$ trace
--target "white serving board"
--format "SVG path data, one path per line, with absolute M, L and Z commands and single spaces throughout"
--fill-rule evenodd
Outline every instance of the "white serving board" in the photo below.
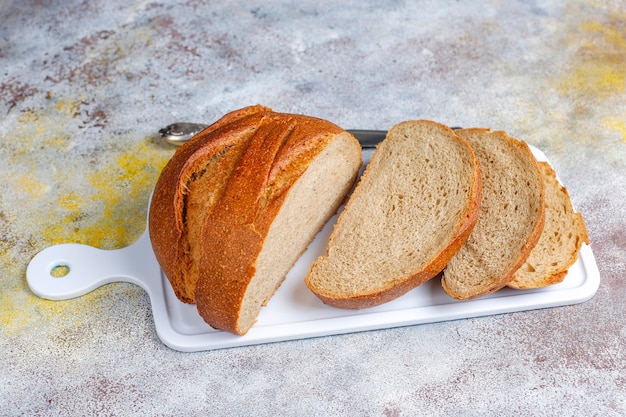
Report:
M 474 300 L 458 301 L 451 298 L 442 290 L 438 277 L 391 302 L 372 308 L 361 310 L 348 310 L 331 307 L 322 303 L 304 284 L 304 277 L 311 263 L 325 251 L 327 241 L 337 216 L 333 216 L 292 269 L 277 292 L 260 314 L 257 322 L 245 336 L 239 336 L 213 329 L 202 320 L 195 307 L 178 301 L 167 279 L 162 272 L 154 255 L 147 230 L 133 245 L 115 250 L 104 250 L 81 244 L 62 244 L 47 248 L 33 258 L 27 267 L 27 281 L 32 291 L 40 297 L 52 300 L 63 300 L 80 296 L 108 283 L 117 282 L 129 282 L 141 286 L 149 294 L 157 334 L 163 342 L 172 349 L 188 352 L 226 348 L 412 325 L 575 304 L 589 300 L 598 289 L 600 280 L 598 268 L 590 246 L 583 244 L 577 261 L 569 270 L 564 282 L 544 288 L 529 290 L 516 290 L 505 288 L 488 296 Z M 70 272 L 62 278 L 54 278 L 50 272 L 58 265 L 66 265 Z M 530 147 L 539 161 L 547 161 L 545 155 L 538 149 Z M 369 161 L 373 150 L 364 150 L 364 163 Z

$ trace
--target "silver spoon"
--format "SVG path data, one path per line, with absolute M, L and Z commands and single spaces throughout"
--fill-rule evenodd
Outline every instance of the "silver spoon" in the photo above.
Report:
M 169 143 L 177 146 L 181 146 L 202 130 L 208 126 L 203 124 L 180 122 L 182 123 L 173 123 L 159 130 L 159 133 L 162 138 Z

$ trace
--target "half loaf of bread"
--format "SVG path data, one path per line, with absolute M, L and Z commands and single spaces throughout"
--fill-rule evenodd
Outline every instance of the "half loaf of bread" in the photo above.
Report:
M 544 182 L 536 160 L 527 144 L 499 131 L 492 132 L 487 129 L 462 129 L 455 132 L 466 139 L 475 151 L 480 164 L 483 188 L 478 221 L 467 241 L 445 268 L 442 279 L 442 285 L 447 294 L 456 299 L 463 300 L 488 294 L 505 286 L 513 279 L 513 275 L 527 259 L 531 251 L 538 241 L 544 226 L 545 218 L 545 209 Z
M 481 191 L 480 171 L 475 155 L 468 143 L 446 126 L 430 121 L 405 121 L 391 128 L 384 141 L 378 145 L 359 183 L 339 217 L 327 246 L 327 255 L 321 257 L 313 263 L 305 279 L 306 285 L 325 303 L 336 307 L 357 309 L 375 306 L 393 300 L 437 275 L 466 240 L 477 220 Z
M 161 173 L 153 193 L 149 215 L 149 232 L 155 255 L 179 299 L 187 303 L 196 303 L 199 314 L 212 327 L 237 334 L 245 334 L 255 322 L 262 306 L 268 302 L 295 262 L 325 223 L 336 211 L 355 182 L 362 160 L 360 144 L 352 135 L 328 121 L 307 116 L 278 113 L 261 106 L 251 106 L 229 113 L 178 149 Z
M 576 261 L 582 243 L 589 243 L 586 227 L 581 214 L 574 211 L 568 192 L 558 181 L 554 169 L 546 162 L 539 162 L 539 166 L 543 175 L 546 192 L 546 217 L 544 229 L 538 242 L 520 269 L 515 272 L 513 280 L 507 285 L 512 288 L 521 289 L 537 288 L 558 283 L 564 279 L 570 266 Z

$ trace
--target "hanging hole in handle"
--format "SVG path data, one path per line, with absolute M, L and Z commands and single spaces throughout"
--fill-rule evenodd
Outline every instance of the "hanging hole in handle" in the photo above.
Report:
M 50 270 L 50 275 L 55 278 L 62 278 L 66 276 L 70 273 L 70 268 L 68 265 L 64 264 L 60 264 L 55 266 Z

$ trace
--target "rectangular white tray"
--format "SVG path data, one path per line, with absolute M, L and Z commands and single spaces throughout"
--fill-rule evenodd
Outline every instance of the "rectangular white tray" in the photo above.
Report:
M 195 306 L 182 303 L 176 298 L 168 281 L 161 271 L 153 253 L 147 231 L 133 245 L 119 250 L 107 251 L 76 244 L 57 245 L 46 249 L 33 258 L 27 269 L 27 278 L 32 291 L 41 297 L 51 299 L 65 299 L 79 296 L 109 282 L 124 281 L 142 286 L 150 296 L 156 330 L 162 342 L 173 349 L 187 352 L 209 350 L 397 327 L 575 304 L 589 300 L 596 292 L 600 281 L 598 269 L 590 246 L 583 245 L 576 263 L 570 268 L 564 281 L 556 285 L 534 290 L 515 290 L 506 288 L 483 298 L 461 302 L 451 299 L 442 289 L 438 277 L 391 302 L 373 308 L 361 310 L 346 310 L 327 306 L 308 290 L 303 279 L 311 263 L 325 251 L 327 241 L 337 216 L 333 216 L 295 265 L 267 306 L 262 309 L 257 322 L 245 336 L 238 336 L 211 328 L 200 318 Z M 66 265 L 71 272 L 63 278 L 52 278 L 50 271 L 57 265 Z M 548 160 L 540 150 L 530 147 L 538 160 Z M 364 150 L 364 162 L 369 161 L 372 150 Z

